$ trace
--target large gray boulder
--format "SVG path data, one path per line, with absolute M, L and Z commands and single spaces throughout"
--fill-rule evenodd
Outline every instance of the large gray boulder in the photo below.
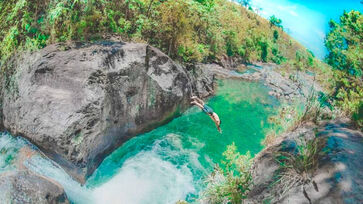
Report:
M 106 42 L 90 44 L 74 44 L 70 45 L 60 44 L 51 45 L 37 52 L 20 55 L 5 65 L 17 71 L 3 81 L 2 102 L 2 120 L 4 127 L 14 135 L 21 135 L 28 139 L 59 164 L 71 175 L 82 183 L 98 166 L 107 155 L 131 137 L 152 129 L 170 120 L 188 107 L 190 94 L 199 90 L 192 91 L 195 86 L 183 67 L 175 63 L 167 56 L 158 50 L 145 44 Z
M 32 204 L 68 204 L 69 201 L 65 193 L 63 188 L 57 183 L 44 177 L 39 176 L 32 173 L 28 171 L 18 171 L 20 172 L 13 171 L 13 172 L 0 173 L 0 203 L 6 203 L 23 204 L 27 203 Z

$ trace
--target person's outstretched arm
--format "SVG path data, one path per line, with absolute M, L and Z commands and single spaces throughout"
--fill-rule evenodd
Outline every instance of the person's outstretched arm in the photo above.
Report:
M 219 123 L 213 116 L 209 115 L 209 116 L 215 124 L 217 128 L 217 129 L 221 134 L 222 132 L 222 131 L 220 127 Z

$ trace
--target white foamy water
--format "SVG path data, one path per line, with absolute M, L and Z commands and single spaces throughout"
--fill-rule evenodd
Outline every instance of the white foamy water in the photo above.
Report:
M 46 157 L 38 151 L 35 151 L 37 148 L 24 139 L 19 137 L 15 138 L 5 133 L 0 133 L 0 172 L 13 171 L 27 169 L 34 173 L 41 175 L 54 180 L 62 185 L 69 199 L 74 203 L 80 204 L 87 203 L 92 203 L 93 198 L 91 193 L 84 187 L 79 183 L 72 179 L 61 167 L 51 160 Z M 29 152 L 33 152 L 28 157 L 21 154 L 22 148 L 28 148 Z
M 88 204 L 93 203 L 94 197 L 93 199 L 92 195 L 89 190 L 76 181 L 71 178 L 65 171 L 54 162 L 47 158 L 43 156 L 39 155 L 35 155 L 31 157 L 31 158 L 24 162 L 24 165 L 32 171 L 36 173 L 52 179 L 56 181 L 62 185 L 69 199 L 74 203 L 84 204 Z
M 120 167 L 116 174 L 106 181 L 95 186 L 90 189 L 74 180 L 57 164 L 39 152 L 32 155 L 27 158 L 23 158 L 19 153 L 24 146 L 37 149 L 22 138 L 14 138 L 7 134 L 0 134 L 0 167 L 2 167 L 2 171 L 14 171 L 18 168 L 14 163 L 21 161 L 24 167 L 37 174 L 53 179 L 62 185 L 68 197 L 72 203 L 81 204 L 142 204 L 146 203 L 155 204 L 161 204 L 174 203 L 179 200 L 183 200 L 191 193 L 196 193 L 195 185 L 193 182 L 193 174 L 187 164 L 179 166 L 166 158 L 181 157 L 186 156 L 193 166 L 202 170 L 202 166 L 198 160 L 199 155 L 188 149 L 184 149 L 181 140 L 181 136 L 173 134 L 166 135 L 163 139 L 157 140 L 153 143 L 150 149 L 142 151 L 131 157 L 126 159 Z M 190 141 L 197 147 L 201 148 L 203 145 L 195 141 Z M 10 157 L 14 157 L 13 162 L 8 162 Z M 167 143 L 171 145 L 164 145 Z
M 190 168 L 197 169 L 204 172 L 205 170 L 198 160 L 199 155 L 192 150 L 184 148 L 182 142 L 182 136 L 175 134 L 168 134 L 161 139 L 154 141 L 150 149 L 142 151 L 127 159 L 117 173 L 108 181 L 94 188 L 92 193 L 96 203 L 104 203 L 117 204 L 121 203 L 142 204 L 146 203 L 155 204 L 161 204 L 174 203 L 179 200 L 185 200 L 188 194 L 196 194 L 195 183 L 193 175 Z M 183 164 L 174 162 L 176 158 L 185 158 L 187 162 Z M 200 149 L 204 145 L 195 141 L 189 141 L 193 143 L 195 148 Z
M 118 174 L 106 183 L 94 189 L 93 193 L 96 203 L 107 203 L 111 204 L 126 203 L 140 204 L 145 203 L 174 203 L 181 199 L 185 199 L 186 195 L 195 191 L 193 184 L 193 176 L 191 172 L 187 167 L 177 168 L 171 163 L 167 161 L 163 161 L 155 152 L 149 151 L 151 152 L 142 152 L 127 160 L 123 165 Z

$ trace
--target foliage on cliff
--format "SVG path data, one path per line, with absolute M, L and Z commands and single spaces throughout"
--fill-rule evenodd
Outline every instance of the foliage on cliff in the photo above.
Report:
M 126 41 L 146 42 L 159 48 L 175 59 L 185 62 L 206 62 L 217 61 L 223 58 L 230 57 L 238 59 L 242 62 L 249 62 L 262 61 L 288 64 L 303 69 L 313 66 L 315 60 L 312 54 L 292 39 L 277 26 L 270 24 L 268 20 L 262 18 L 238 4 L 225 0 L 122 0 L 118 1 L 114 0 L 109 1 L 101 0 L 20 0 L 1 0 L 0 5 L 0 16 L 2 20 L 0 24 L 0 54 L 2 63 L 16 51 L 21 49 L 32 50 L 41 48 L 51 43 L 73 40 L 80 41 L 91 41 L 100 40 L 110 34 L 119 36 Z
M 335 70 L 334 74 L 335 88 L 333 95 L 336 100 L 337 105 L 341 106 L 348 114 L 352 114 L 354 119 L 359 126 L 363 126 L 363 83 L 362 79 L 363 71 L 363 50 L 362 46 L 363 40 L 363 15 L 358 11 L 353 10 L 348 13 L 344 12 L 340 19 L 340 23 L 331 20 L 329 24 L 330 30 L 326 38 L 325 43 L 329 53 L 326 58 L 327 63 L 331 65 Z
M 208 203 L 227 203 L 238 204 L 247 197 L 249 191 L 252 184 L 252 178 L 251 169 L 252 161 L 250 153 L 248 151 L 245 155 L 241 155 L 238 151 L 237 153 L 237 148 L 233 142 L 231 145 L 227 146 L 227 148 L 223 155 L 225 158 L 222 162 L 224 168 L 216 166 L 214 170 L 207 179 L 207 186 L 202 196 L 202 200 Z

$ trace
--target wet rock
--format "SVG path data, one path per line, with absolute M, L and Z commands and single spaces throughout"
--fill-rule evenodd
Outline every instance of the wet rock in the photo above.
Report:
M 269 95 L 274 96 L 282 100 L 288 101 L 290 102 L 295 100 L 306 99 L 312 94 L 312 90 L 319 92 L 324 91 L 315 80 L 312 76 L 302 72 L 298 72 L 293 75 L 286 77 L 280 74 L 279 71 L 275 71 L 278 65 L 270 63 L 258 63 L 250 65 L 243 66 L 243 72 L 237 72 L 240 70 L 234 68 L 235 66 L 226 65 L 222 66 L 217 64 L 204 64 L 198 65 L 199 69 L 212 74 L 219 78 L 229 78 L 246 80 L 251 81 L 261 81 L 270 88 Z
M 213 90 L 209 85 L 212 80 L 207 77 L 196 84 L 183 67 L 175 63 L 167 56 L 158 50 L 145 44 L 105 42 L 90 44 L 77 43 L 68 45 L 62 44 L 51 45 L 37 52 L 24 54 L 13 58 L 7 65 L 17 71 L 12 76 L 11 84 L 3 82 L 2 110 L 4 127 L 14 135 L 21 135 L 28 139 L 59 164 L 78 181 L 83 182 L 98 166 L 107 155 L 131 137 L 152 129 L 171 120 L 189 106 L 189 98 L 192 92 L 201 92 L 205 95 Z
M 63 188 L 56 182 L 44 177 L 36 175 L 28 171 L 13 172 L 0 173 L 0 202 L 3 203 L 26 204 L 26 203 L 49 204 L 49 203 L 56 204 L 68 204 L 69 201 L 65 193 Z
M 289 76 L 284 76 L 277 71 L 278 65 L 270 63 L 256 63 L 258 64 L 246 65 L 242 66 L 243 73 L 239 72 L 239 69 L 235 68 L 236 66 L 228 66 L 226 68 L 218 64 L 202 64 L 195 66 L 194 73 L 198 73 L 199 76 L 204 76 L 208 75 L 219 78 L 228 78 L 245 80 L 250 81 L 262 81 L 264 85 L 270 87 L 269 95 L 274 96 L 282 101 L 286 101 L 290 102 L 298 100 L 305 100 L 311 96 L 313 92 L 319 93 L 323 91 L 322 87 L 315 81 L 313 77 L 307 74 L 302 72 L 298 72 L 293 75 Z M 203 80 L 199 79 L 195 81 L 203 82 Z

